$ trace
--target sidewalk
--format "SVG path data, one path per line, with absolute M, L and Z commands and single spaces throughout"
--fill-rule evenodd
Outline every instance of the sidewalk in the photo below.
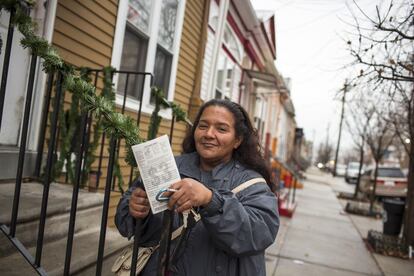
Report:
M 296 196 L 298 205 L 293 217 L 289 219 L 282 217 L 279 233 L 275 243 L 266 251 L 267 267 L 267 275 L 392 275 L 414 275 L 410 270 L 402 272 L 409 274 L 391 273 L 393 269 L 384 269 L 367 249 L 361 237 L 361 233 L 366 233 L 358 229 L 357 224 L 364 225 L 365 221 L 354 222 L 349 215 L 344 212 L 341 204 L 335 194 L 335 190 L 346 191 L 353 191 L 331 177 L 312 170 L 308 173 L 308 179 L 304 181 L 304 189 L 298 190 Z M 391 263 L 399 263 L 398 259 L 392 258 Z
M 409 260 L 405 260 L 400 258 L 396 258 L 373 253 L 373 257 L 380 268 L 386 276 L 390 275 L 395 276 L 403 276 L 414 275 L 414 259 Z M 355 226 L 359 233 L 362 238 L 366 238 L 369 230 L 375 230 L 381 232 L 383 231 L 383 224 L 382 219 L 369 218 L 367 217 L 349 214 L 349 217 Z M 333 189 L 338 192 L 341 191 L 348 191 L 351 186 L 351 192 L 355 191 L 354 190 L 355 186 L 346 184 L 342 178 L 336 178 L 330 177 L 331 181 L 330 182 Z M 346 200 L 339 200 L 343 208 L 344 208 L 347 202 Z

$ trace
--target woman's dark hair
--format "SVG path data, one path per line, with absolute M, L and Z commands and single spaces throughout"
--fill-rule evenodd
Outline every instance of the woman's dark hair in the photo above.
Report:
M 196 151 L 194 136 L 195 131 L 199 123 L 200 118 L 205 109 L 210 106 L 217 106 L 224 107 L 233 114 L 235 123 L 234 128 L 235 126 L 236 137 L 242 138 L 242 142 L 240 145 L 233 153 L 233 158 L 238 161 L 247 168 L 255 171 L 261 174 L 265 179 L 269 186 L 273 191 L 275 186 L 269 168 L 264 159 L 261 153 L 261 146 L 259 142 L 258 134 L 256 129 L 254 129 L 247 113 L 243 107 L 238 104 L 228 100 L 216 99 L 212 99 L 201 106 L 201 107 L 196 117 L 193 125 L 187 133 L 183 141 L 182 145 L 184 153 L 190 153 Z

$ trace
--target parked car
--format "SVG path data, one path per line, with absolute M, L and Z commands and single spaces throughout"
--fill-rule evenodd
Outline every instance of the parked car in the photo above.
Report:
M 336 169 L 335 175 L 338 176 L 345 176 L 346 169 L 346 165 L 342 164 L 337 164 Z
M 397 167 L 381 166 L 378 169 L 377 183 L 375 195 L 378 197 L 406 197 L 407 193 L 407 179 L 401 169 L 402 168 Z M 361 192 L 368 194 L 372 194 L 374 179 L 375 167 L 366 171 L 361 177 L 360 188 Z
M 346 168 L 345 177 L 345 181 L 348 183 L 356 183 L 358 176 L 359 169 L 360 163 L 358 162 L 349 162 Z M 361 171 L 361 175 L 364 174 L 364 170 L 362 167 Z

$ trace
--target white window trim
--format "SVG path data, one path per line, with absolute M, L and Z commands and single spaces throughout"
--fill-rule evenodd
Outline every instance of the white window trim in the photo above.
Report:
M 180 0 L 178 5 L 176 19 L 175 34 L 172 53 L 173 57 L 171 67 L 171 73 L 169 83 L 168 100 L 173 102 L 174 95 L 178 63 L 182 29 L 183 28 L 186 0 Z M 122 54 L 123 42 L 125 34 L 125 29 L 127 20 L 128 6 L 128 0 L 120 0 L 119 2 L 113 49 L 112 53 L 111 66 L 118 69 L 120 68 Z M 147 57 L 146 61 L 145 72 L 153 73 L 154 68 L 157 43 L 158 30 L 160 17 L 162 0 L 154 0 L 152 6 L 150 28 L 148 32 L 150 37 L 148 47 Z M 147 78 L 144 85 L 142 109 L 142 113 L 151 114 L 154 109 L 154 106 L 150 104 L 150 80 Z M 127 98 L 125 106 L 125 109 L 130 111 L 137 112 L 139 109 L 140 102 L 133 99 Z M 172 119 L 172 112 L 168 109 L 159 111 L 160 116 L 166 119 Z M 117 106 L 122 106 L 124 96 L 117 94 L 115 102 Z M 116 88 L 118 80 L 115 76 L 114 82 Z
M 235 60 L 237 60 L 237 62 L 240 66 L 241 65 L 243 60 L 244 52 L 242 45 L 242 44 L 239 39 L 235 32 L 231 26 L 227 21 L 227 18 L 226 21 L 226 25 L 225 23 L 224 33 L 227 26 L 232 36 L 235 41 L 240 56 L 238 57 L 234 56 L 234 54 L 232 53 L 230 45 L 224 42 L 224 38 L 223 41 L 223 45 L 225 45 Z
M 217 75 L 217 70 L 218 56 L 220 51 L 222 47 L 222 43 L 223 39 L 225 25 L 227 21 L 227 15 L 229 8 L 229 0 L 220 0 L 219 11 L 218 25 L 215 32 L 214 44 L 213 49 L 211 65 L 210 70 L 210 78 L 208 82 L 207 96 L 208 98 L 207 100 L 215 98 L 216 81 Z
M 29 137 L 27 147 L 27 149 L 33 151 L 37 151 L 37 146 L 38 146 L 41 128 L 40 127 L 43 119 L 43 114 L 42 109 L 44 102 L 44 97 L 46 92 L 47 78 L 48 75 L 42 70 L 40 70 L 41 66 L 41 62 L 38 58 L 36 69 L 35 83 L 30 120 L 29 131 Z M 57 0 L 50 0 L 44 12 L 45 13 L 41 15 L 43 20 L 43 31 L 42 35 L 50 44 L 52 41 L 56 15 L 57 4 Z M 21 138 L 19 133 L 19 142 Z

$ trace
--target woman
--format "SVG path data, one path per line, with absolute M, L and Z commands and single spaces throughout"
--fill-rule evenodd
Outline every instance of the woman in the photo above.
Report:
M 170 194 L 169 207 L 179 213 L 196 207 L 202 219 L 187 233 L 185 245 L 180 245 L 178 259 L 174 252 L 171 275 L 266 275 L 264 250 L 274 242 L 279 226 L 279 222 L 276 198 L 270 189 L 272 182 L 269 171 L 261 155 L 257 134 L 253 127 L 245 110 L 238 104 L 225 100 L 214 99 L 209 101 L 202 106 L 195 120 L 193 128 L 183 141 L 184 154 L 176 158 L 177 164 L 182 180 L 170 186 L 178 191 Z M 143 219 L 141 246 L 152 246 L 159 243 L 161 231 L 161 214 L 152 215 L 146 194 L 138 181 L 123 197 L 119 203 L 115 221 L 121 234 L 130 238 L 134 232 L 134 217 Z M 245 181 L 262 176 L 267 181 L 248 187 L 235 195 L 230 191 Z M 142 275 L 156 275 L 158 252 L 156 251 L 143 270 Z M 177 215 L 174 224 L 175 229 L 181 224 Z M 173 242 L 172 253 L 177 243 Z

